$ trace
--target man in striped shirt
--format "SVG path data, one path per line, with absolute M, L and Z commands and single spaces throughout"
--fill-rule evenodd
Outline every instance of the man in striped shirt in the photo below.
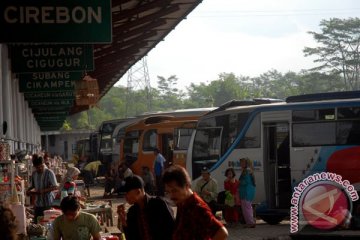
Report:
M 34 208 L 35 222 L 37 222 L 37 218 L 44 215 L 44 211 L 50 209 L 52 205 L 54 198 L 54 194 L 51 192 L 57 189 L 57 183 L 55 175 L 53 171 L 49 169 L 45 166 L 43 158 L 41 156 L 33 155 L 33 165 L 37 171 L 32 172 L 31 185 L 26 194 L 35 196 Z

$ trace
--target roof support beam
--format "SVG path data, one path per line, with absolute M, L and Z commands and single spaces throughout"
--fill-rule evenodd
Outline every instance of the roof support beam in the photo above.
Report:
M 124 21 L 125 19 L 133 17 L 133 16 L 149 10 L 152 10 L 156 8 L 167 6 L 171 1 L 169 0 L 157 0 L 144 4 L 142 4 L 138 6 L 135 8 L 121 11 L 117 13 L 113 13 L 112 20 L 114 22 L 120 21 Z
M 160 19 L 147 24 L 143 25 L 140 27 L 133 30 L 130 30 L 126 32 L 121 33 L 114 35 L 114 38 L 112 39 L 115 39 L 119 41 L 134 37 L 135 36 L 139 34 L 143 34 L 152 30 L 156 30 L 155 28 L 159 27 L 166 24 L 166 20 L 164 19 Z
M 140 17 L 136 19 L 129 22 L 124 22 L 117 26 L 114 26 L 115 31 L 122 31 L 135 27 L 139 26 L 145 23 L 154 21 L 154 19 L 160 19 L 167 15 L 168 15 L 179 10 L 179 5 L 171 5 L 165 9 L 161 11 L 156 12 L 143 17 Z M 114 25 L 116 24 L 115 22 Z
M 148 42 L 152 40 L 146 40 L 148 39 L 155 36 L 156 34 L 155 30 L 150 32 L 146 33 L 147 34 L 140 35 L 137 37 L 130 40 L 132 41 L 125 41 L 121 42 L 113 43 L 111 48 L 105 48 L 103 49 L 99 48 L 95 51 L 94 52 L 94 59 L 104 56 L 108 54 L 113 54 L 114 52 L 112 51 L 116 51 L 119 49 L 124 49 L 129 48 L 129 47 L 138 43 Z

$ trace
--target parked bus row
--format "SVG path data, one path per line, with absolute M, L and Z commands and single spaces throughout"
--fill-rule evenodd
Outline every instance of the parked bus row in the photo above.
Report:
M 201 174 L 201 169 L 205 166 L 210 169 L 212 177 L 221 183 L 225 180 L 224 171 L 230 167 L 234 168 L 238 177 L 241 172 L 239 158 L 248 158 L 253 161 L 256 184 L 256 196 L 254 201 L 259 204 L 256 214 L 269 223 L 276 224 L 289 214 L 294 187 L 307 177 L 316 173 L 327 172 L 335 173 L 341 176 L 343 180 L 347 180 L 359 191 L 360 183 L 360 91 L 347 92 L 316 94 L 288 97 L 285 102 L 273 99 L 255 99 L 251 101 L 232 101 L 201 117 L 198 121 L 190 143 L 186 166 L 193 180 L 199 178 Z M 219 192 L 223 187 L 219 183 Z
M 159 149 L 166 159 L 168 165 L 173 164 L 178 164 L 185 167 L 186 157 L 187 150 L 192 133 L 196 126 L 197 119 L 215 108 L 203 108 L 199 109 L 187 109 L 164 112 L 148 113 L 139 116 L 123 119 L 104 121 L 100 126 L 96 132 L 92 133 L 88 139 L 83 139 L 77 142 L 77 152 L 80 160 L 85 159 L 86 162 L 100 160 L 106 166 L 113 162 L 118 163 L 125 162 L 135 173 L 140 174 L 142 166 L 146 166 L 152 169 L 154 155 L 153 154 L 153 149 Z

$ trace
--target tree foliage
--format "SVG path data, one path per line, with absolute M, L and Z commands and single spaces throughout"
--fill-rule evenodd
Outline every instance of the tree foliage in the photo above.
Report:
M 324 71 L 334 74 L 341 74 L 346 88 L 346 90 L 356 90 L 360 89 L 360 81 L 359 77 L 360 71 L 360 56 L 359 52 L 360 38 L 360 19 L 358 18 L 341 19 L 335 18 L 328 20 L 322 20 L 320 24 L 321 29 L 321 33 L 313 32 L 309 32 L 320 45 L 316 47 L 305 47 L 304 52 L 306 56 L 314 56 L 318 57 L 313 61 L 321 65 L 311 70 Z

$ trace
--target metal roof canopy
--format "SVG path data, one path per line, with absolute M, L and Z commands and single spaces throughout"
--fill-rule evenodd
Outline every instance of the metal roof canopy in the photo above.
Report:
M 114 84 L 126 73 L 128 69 L 144 56 L 161 41 L 165 38 L 165 36 L 199 4 L 202 0 L 150 0 L 146 1 L 142 0 L 112 0 L 112 22 L 113 40 L 112 44 L 106 45 L 94 45 L 94 51 L 95 71 L 89 73 L 90 76 L 98 80 L 101 97 L 105 95 Z M 87 106 L 73 106 L 70 111 L 70 115 L 89 109 Z

